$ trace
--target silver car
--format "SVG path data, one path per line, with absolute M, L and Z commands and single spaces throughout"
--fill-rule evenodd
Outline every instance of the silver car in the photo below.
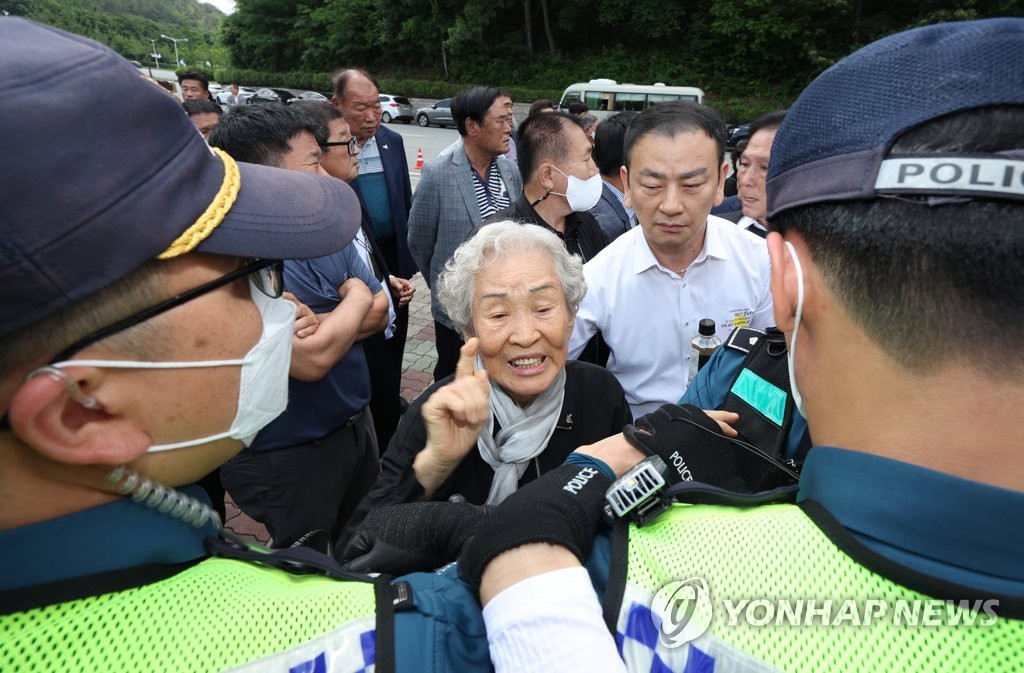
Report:
M 429 107 L 420 108 L 416 113 L 416 120 L 420 127 L 427 127 L 433 124 L 443 127 L 450 126 L 454 126 L 454 122 L 451 110 L 451 98 L 441 100 Z
M 407 124 L 412 122 L 413 116 L 413 109 L 410 100 L 406 97 L 380 94 L 380 102 L 382 111 L 380 120 L 384 123 L 390 123 L 397 120 Z

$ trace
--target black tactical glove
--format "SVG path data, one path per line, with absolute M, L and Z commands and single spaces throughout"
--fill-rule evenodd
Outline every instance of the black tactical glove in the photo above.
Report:
M 648 455 L 658 455 L 667 465 L 666 479 L 670 486 L 685 481 L 699 482 L 737 493 L 753 493 L 794 483 L 793 475 L 749 444 L 722 435 L 718 424 L 701 410 L 691 405 L 666 404 L 656 410 L 637 419 L 633 425 L 627 425 L 622 432 L 631 444 Z
M 378 572 L 396 575 L 419 571 L 431 571 L 455 560 L 465 544 L 474 534 L 479 524 L 487 515 L 489 507 L 473 505 L 462 502 L 419 502 L 384 506 L 371 511 L 354 533 L 345 547 L 340 559 L 345 568 L 359 572 Z
M 498 506 L 466 547 L 459 564 L 459 575 L 474 588 L 479 587 L 481 577 L 488 563 L 503 552 L 528 543 L 545 542 L 565 547 L 584 563 L 603 518 L 605 492 L 612 483 L 611 479 L 595 467 L 567 464 L 545 474 L 514 493 Z

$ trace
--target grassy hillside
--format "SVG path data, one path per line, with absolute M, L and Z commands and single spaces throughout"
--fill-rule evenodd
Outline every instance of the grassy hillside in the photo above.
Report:
M 0 0 L 0 11 L 34 20 L 89 37 L 107 45 L 127 58 L 150 65 L 154 63 L 151 53 L 154 46 L 161 55 L 161 65 L 173 67 L 174 45 L 160 36 L 166 35 L 189 40 L 178 44 L 179 57 L 190 66 L 210 71 L 227 65 L 227 52 L 220 44 L 220 29 L 224 14 L 211 5 L 193 0 Z

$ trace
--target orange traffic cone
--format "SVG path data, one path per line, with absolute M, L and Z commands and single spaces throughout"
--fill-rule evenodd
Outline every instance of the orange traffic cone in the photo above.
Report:
M 415 164 L 414 169 L 418 170 L 423 168 L 424 163 L 424 159 L 423 155 L 422 148 L 418 148 L 417 154 L 417 158 Z

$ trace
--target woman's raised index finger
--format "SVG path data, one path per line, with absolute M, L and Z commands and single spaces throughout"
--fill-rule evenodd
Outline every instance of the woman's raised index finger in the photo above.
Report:
M 467 340 L 465 344 L 460 349 L 460 356 L 456 366 L 455 379 L 472 376 L 476 367 L 476 357 L 478 346 L 478 339 L 474 337 Z

